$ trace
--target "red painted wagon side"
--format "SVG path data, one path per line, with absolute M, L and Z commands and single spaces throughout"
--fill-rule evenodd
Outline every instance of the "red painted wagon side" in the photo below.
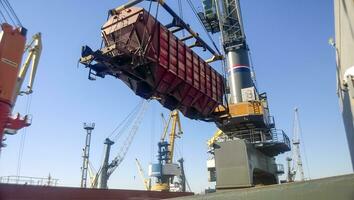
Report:
M 193 195 L 193 193 L 187 192 L 164 192 L 148 191 L 130 190 L 108 189 L 91 189 L 81 188 L 59 187 L 42 186 L 20 185 L 4 184 L 0 184 L 0 200 L 156 200 L 173 198 Z
M 223 87 L 224 81 L 222 76 L 180 40 L 171 32 L 146 11 L 141 8 L 133 7 L 112 15 L 103 27 L 102 31 L 105 47 L 102 51 L 105 59 L 101 60 L 97 59 L 98 64 L 89 66 L 100 76 L 112 75 L 122 80 L 138 95 L 146 99 L 154 97 L 158 99 L 162 105 L 172 110 L 177 108 L 186 116 L 193 119 L 207 120 L 212 118 L 212 114 L 215 108 L 223 103 L 223 98 L 224 92 Z

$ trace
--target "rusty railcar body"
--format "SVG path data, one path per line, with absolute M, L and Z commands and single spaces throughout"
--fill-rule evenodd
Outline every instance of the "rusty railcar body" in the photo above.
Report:
M 81 62 L 94 71 L 96 76 L 103 77 L 106 75 L 111 75 L 120 79 L 126 83 L 136 94 L 146 99 L 155 98 L 160 101 L 162 105 L 171 110 L 178 109 L 186 116 L 192 119 L 211 120 L 214 109 L 223 103 L 224 87 L 224 78 L 170 31 L 146 11 L 143 8 L 133 7 L 116 13 L 112 14 L 102 28 L 102 36 L 104 41 L 105 47 L 99 51 L 93 52 L 89 47 L 83 48 Z

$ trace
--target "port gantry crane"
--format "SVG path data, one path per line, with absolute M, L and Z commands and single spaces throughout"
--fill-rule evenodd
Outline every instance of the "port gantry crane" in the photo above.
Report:
M 173 110 L 170 114 L 168 119 L 165 123 L 164 129 L 160 140 L 158 143 L 158 164 L 151 164 L 149 167 L 149 176 L 157 178 L 156 184 L 151 187 L 151 190 L 156 191 L 170 191 L 170 185 L 174 183 L 173 180 L 176 177 L 180 177 L 182 174 L 181 166 L 175 163 L 173 163 L 174 159 L 175 145 L 175 139 L 180 138 L 183 133 L 180 120 L 179 113 L 177 110 Z M 166 140 L 167 136 L 169 139 L 168 141 Z M 181 178 L 185 180 L 185 177 Z
M 166 121 L 162 113 L 162 117 L 164 124 L 164 129 L 160 140 L 158 143 L 158 163 L 149 165 L 149 174 L 150 178 L 146 178 L 144 172 L 138 159 L 136 159 L 136 163 L 138 171 L 140 176 L 143 181 L 145 189 L 149 191 L 171 191 L 171 184 L 174 184 L 176 191 L 185 192 L 186 190 L 186 184 L 190 191 L 190 186 L 188 185 L 184 171 L 184 159 L 182 158 L 178 159 L 179 165 L 173 162 L 174 158 L 175 144 L 175 139 L 180 138 L 183 133 L 179 115 L 179 113 L 177 110 L 173 110 L 170 114 L 168 120 Z M 157 178 L 155 185 L 152 186 L 151 178 Z M 178 176 L 179 182 L 174 182 L 173 179 Z M 168 136 L 169 141 L 165 140 Z
M 30 95 L 33 91 L 33 86 L 42 49 L 41 32 L 34 35 L 30 43 L 26 46 L 26 40 L 27 30 L 21 24 L 11 6 L 6 0 L 4 3 L 4 8 L 8 16 L 12 21 L 16 19 L 18 25 L 11 25 L 6 22 L 7 21 L 4 14 L 2 20 L 6 21 L 1 24 L 0 47 L 0 127 L 0 150 L 4 146 L 3 141 L 4 134 L 15 135 L 18 130 L 28 126 L 31 124 L 30 116 L 26 115 L 22 118 L 18 113 L 12 117 L 12 112 L 17 100 L 17 97 L 23 95 Z M 28 84 L 26 90 L 21 90 L 29 68 L 31 68 L 31 70 Z M 22 57 L 27 54 L 23 65 L 21 65 Z
M 164 26 L 148 12 L 141 8 L 133 7 L 144 0 L 133 0 L 110 11 L 110 17 L 102 28 L 102 34 L 104 41 L 104 48 L 94 51 L 86 46 L 82 50 L 82 57 L 80 62 L 89 68 L 89 78 L 93 75 L 104 78 L 107 74 L 120 79 L 138 95 L 146 99 L 157 98 L 162 105 L 171 110 L 179 109 L 187 118 L 214 122 L 220 130 L 216 133 L 223 136 L 224 140 L 218 140 L 218 134 L 214 138 L 211 163 L 207 170 L 216 176 L 210 179 L 216 181 L 216 189 L 225 189 L 278 183 L 278 175 L 285 172 L 283 168 L 275 163 L 275 156 L 290 150 L 290 141 L 286 134 L 281 130 L 276 129 L 274 120 L 270 113 L 266 93 L 259 93 L 256 87 L 250 64 L 249 51 L 244 30 L 239 0 L 203 0 L 204 12 L 198 13 L 194 12 L 208 32 L 215 33 L 220 33 L 224 55 L 213 49 L 183 20 L 163 0 L 155 1 L 165 9 L 172 18 L 172 22 Z M 226 80 L 209 65 L 212 61 L 223 60 L 227 65 L 227 75 Z M 198 56 L 190 49 L 201 47 L 212 55 L 212 59 L 204 60 Z M 178 37 L 176 33 L 185 29 L 190 35 L 183 37 Z M 185 42 L 192 39 L 196 40 L 191 46 Z

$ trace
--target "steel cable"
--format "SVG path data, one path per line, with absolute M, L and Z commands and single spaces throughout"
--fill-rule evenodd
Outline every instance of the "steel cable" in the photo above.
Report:
M 24 151 L 25 144 L 27 132 L 27 127 L 25 127 L 22 135 L 21 136 L 19 152 L 18 158 L 17 171 L 17 177 L 19 177 L 21 173 L 22 163 L 22 162 Z M 32 95 L 31 95 L 27 97 L 26 110 L 26 114 L 27 116 L 30 111 L 32 100 Z
M 157 16 L 158 18 L 159 6 L 160 4 L 158 3 L 156 8 L 155 15 L 155 22 L 153 27 L 153 31 L 148 39 L 147 43 L 143 49 L 143 53 L 142 55 L 144 56 L 147 50 L 149 45 L 153 38 L 156 32 L 156 27 L 158 23 Z M 149 12 L 150 14 L 150 11 Z
M 183 13 L 182 5 L 181 0 L 178 0 L 178 5 L 180 18 L 183 20 L 184 20 Z M 182 36 L 185 37 L 185 31 L 183 28 L 182 32 Z
M 3 22 L 7 23 L 6 17 L 5 16 L 1 10 L 0 13 L 0 14 L 3 20 L 1 20 L 1 23 L 5 23 Z
M 142 105 L 142 101 L 138 103 L 131 112 L 127 115 L 125 119 L 118 124 L 113 131 L 109 134 L 107 138 L 111 138 L 116 132 L 118 132 L 116 136 L 115 134 L 113 141 L 117 141 L 121 134 L 118 133 L 122 133 L 122 129 L 123 131 L 126 129 L 123 129 L 129 125 L 128 121 L 131 121 L 137 113 L 139 109 Z M 120 131 L 118 131 L 119 129 Z
M 8 1 L 9 0 L 3 0 L 4 2 L 7 6 L 9 10 L 17 22 L 17 26 L 18 25 L 22 27 L 22 24 L 14 10 L 11 5 Z
M 0 3 L 3 8 L 3 9 L 10 20 L 13 24 L 14 26 L 16 24 L 14 20 L 11 16 L 11 15 L 8 10 L 6 6 L 2 0 L 0 0 Z
M 198 13 L 193 4 L 190 0 L 187 0 L 188 3 L 192 9 L 193 12 L 196 17 L 203 28 L 203 29 L 208 37 L 209 39 L 212 43 L 214 47 L 220 56 L 221 54 L 221 53 L 216 44 L 206 29 L 198 15 Z

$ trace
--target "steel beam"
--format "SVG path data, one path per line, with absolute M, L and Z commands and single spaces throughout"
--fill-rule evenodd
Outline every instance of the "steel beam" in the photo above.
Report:
M 172 8 L 168 6 L 164 0 L 133 0 L 117 8 L 110 11 L 110 13 L 116 13 L 128 8 L 136 5 L 144 1 L 151 1 L 159 3 L 173 18 L 173 22 L 175 26 L 180 27 L 187 30 L 197 41 L 197 43 L 201 44 L 201 46 L 207 50 L 215 57 L 214 60 L 221 60 L 223 57 L 211 47 L 201 38 L 200 38 L 199 34 L 195 32 L 191 29 L 189 24 L 187 24 L 184 20 L 179 17 L 177 13 L 174 12 Z

